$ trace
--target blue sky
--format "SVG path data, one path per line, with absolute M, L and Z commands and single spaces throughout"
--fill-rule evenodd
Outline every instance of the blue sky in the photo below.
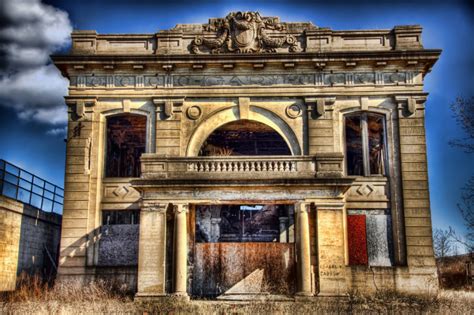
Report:
M 474 87 L 473 81 L 474 61 L 474 16 L 472 7 L 461 1 L 440 2 L 436 1 L 359 1 L 355 2 L 333 1 L 168 1 L 162 3 L 158 1 L 116 1 L 44 1 L 66 12 L 74 29 L 93 29 L 101 33 L 152 33 L 159 30 L 171 28 L 178 23 L 206 23 L 209 17 L 222 17 L 231 11 L 258 11 L 265 16 L 280 16 L 282 21 L 310 21 L 319 26 L 329 27 L 336 30 L 391 28 L 396 25 L 419 24 L 423 27 L 423 43 L 426 48 L 441 48 L 443 52 L 440 59 L 426 79 L 425 90 L 430 93 L 427 103 L 426 120 L 431 202 L 434 226 L 444 228 L 450 225 L 463 232 L 462 220 L 456 209 L 456 205 L 460 198 L 460 189 L 469 178 L 474 175 L 474 157 L 463 153 L 458 149 L 449 146 L 449 140 L 464 135 L 453 119 L 449 106 L 457 96 L 472 96 Z M 59 185 L 63 183 L 65 148 L 62 119 L 55 117 L 65 112 L 53 112 L 39 120 L 18 111 L 14 106 L 8 106 L 6 99 L 0 97 L 0 157 L 27 169 Z M 65 51 L 67 44 L 54 42 L 50 51 Z M 7 77 L 10 73 L 4 70 L 0 75 L 0 79 Z M 19 68 L 14 71 L 23 71 Z

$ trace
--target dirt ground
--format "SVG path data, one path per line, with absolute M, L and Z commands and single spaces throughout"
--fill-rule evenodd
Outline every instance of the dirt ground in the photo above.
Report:
M 249 302 L 230 302 L 193 300 L 186 302 L 171 299 L 166 302 L 134 302 L 131 297 L 105 297 L 88 300 L 80 299 L 65 301 L 61 298 L 56 299 L 50 298 L 45 301 L 34 300 L 14 301 L 3 300 L 0 305 L 1 314 L 154 314 L 474 314 L 474 292 L 456 291 L 442 291 L 436 296 L 421 298 L 396 294 L 387 292 L 368 297 L 353 295 L 346 298 L 315 298 L 304 301 L 288 302 L 253 301 Z

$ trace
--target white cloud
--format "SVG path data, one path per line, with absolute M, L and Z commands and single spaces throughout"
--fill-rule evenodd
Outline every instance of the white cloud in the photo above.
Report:
M 67 93 L 68 82 L 50 62 L 49 55 L 69 44 L 72 28 L 67 13 L 51 6 L 43 4 L 40 0 L 0 0 L 0 106 L 4 106 L 14 108 L 21 119 L 36 121 L 42 123 L 56 125 L 64 125 L 67 120 L 66 109 L 63 98 Z
M 54 107 L 64 104 L 64 97 L 67 93 L 68 80 L 62 77 L 59 71 L 54 65 L 50 64 L 44 66 L 23 70 L 11 75 L 7 75 L 0 79 L 0 102 L 9 107 L 13 107 L 22 110 L 26 108 L 35 108 Z
M 65 137 L 67 133 L 67 127 L 62 127 L 64 128 L 55 128 L 51 129 L 46 132 L 47 135 L 58 136 L 63 136 Z

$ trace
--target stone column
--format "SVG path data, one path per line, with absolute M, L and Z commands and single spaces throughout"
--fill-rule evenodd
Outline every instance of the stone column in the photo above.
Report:
M 297 296 L 312 296 L 311 273 L 311 262 L 310 243 L 309 222 L 308 218 L 309 204 L 303 203 L 296 203 L 297 228 L 297 242 L 296 246 L 297 264 Z
M 338 203 L 322 205 L 316 205 L 317 209 L 317 229 L 318 249 L 319 285 L 319 296 L 338 296 L 347 294 L 347 289 L 345 277 L 345 249 L 343 213 L 344 204 Z
M 166 296 L 165 281 L 166 233 L 166 211 L 169 205 L 164 203 L 158 204 L 143 202 L 141 206 L 140 217 L 138 272 L 138 291 L 136 295 L 138 297 Z
M 174 240 L 174 287 L 174 295 L 182 296 L 187 298 L 187 258 L 188 254 L 187 243 L 187 220 L 188 204 L 179 204 L 174 207 L 175 215 Z

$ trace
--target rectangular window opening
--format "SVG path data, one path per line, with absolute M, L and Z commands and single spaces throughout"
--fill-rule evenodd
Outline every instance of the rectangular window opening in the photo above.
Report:
M 195 224 L 196 238 L 196 242 L 201 243 L 240 242 L 269 242 L 294 243 L 294 209 L 293 205 L 279 205 L 247 204 L 245 205 L 200 205 L 196 206 L 196 220 Z
M 360 116 L 347 116 L 346 119 L 345 129 L 346 137 L 346 145 L 347 167 L 347 173 L 350 175 L 357 175 L 364 176 L 364 162 L 363 151 L 362 134 L 361 121 Z
M 134 225 L 139 224 L 139 210 L 102 210 L 102 225 Z

